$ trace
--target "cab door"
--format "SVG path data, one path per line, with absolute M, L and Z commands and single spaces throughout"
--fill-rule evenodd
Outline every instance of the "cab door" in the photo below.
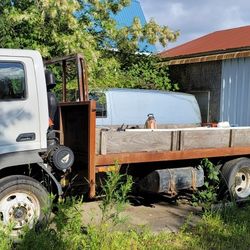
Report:
M 38 98 L 36 77 L 34 67 L 33 60 L 28 57 L 0 56 L 0 61 L 0 154 L 14 152 L 40 149 L 41 146 L 39 114 Z

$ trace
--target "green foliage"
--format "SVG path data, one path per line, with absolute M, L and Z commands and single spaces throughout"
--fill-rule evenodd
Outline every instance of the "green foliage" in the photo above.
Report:
M 88 25 L 88 29 L 95 38 L 99 46 L 103 48 L 114 49 L 118 49 L 118 51 L 123 51 L 133 53 L 138 51 L 138 47 L 139 41 L 148 41 L 151 45 L 159 42 L 165 47 L 169 41 L 175 41 L 179 33 L 171 30 L 166 26 L 159 26 L 152 18 L 147 25 L 142 25 L 138 17 L 134 18 L 133 22 L 130 26 L 119 28 L 117 24 L 109 13 L 116 14 L 125 7 L 129 5 L 132 2 L 129 0 L 106 0 L 102 1 L 94 0 L 90 0 L 86 1 L 79 1 L 84 11 L 82 11 L 80 16 L 82 21 Z M 86 5 L 88 6 L 86 9 Z
M 167 232 L 163 232 L 155 234 L 148 230 L 129 230 L 124 232 L 120 231 L 114 231 L 109 227 L 103 227 L 101 232 L 99 226 L 93 226 L 86 229 L 88 230 L 79 229 L 79 216 L 74 217 L 75 213 L 74 208 L 71 216 L 72 210 L 70 207 L 64 211 L 66 216 L 61 217 L 60 220 L 67 219 L 64 223 L 61 220 L 60 224 L 66 224 L 71 217 L 73 227 L 64 227 L 63 231 L 59 232 L 54 229 L 39 228 L 41 230 L 32 230 L 28 232 L 23 236 L 23 240 L 17 245 L 6 244 L 6 238 L 1 238 L 0 245 L 0 249 L 6 250 L 13 249 L 46 249 L 50 250 L 77 249 L 109 250 L 143 249 L 224 249 L 249 249 L 250 243 L 250 220 L 249 215 L 250 207 L 240 208 L 232 206 L 217 212 L 206 212 L 196 226 L 192 228 L 188 227 L 175 234 Z M 70 204 L 74 207 L 78 204 Z
M 203 168 L 205 177 L 204 180 L 204 186 L 196 192 L 193 196 L 193 201 L 194 205 L 199 204 L 205 207 L 205 208 L 209 207 L 212 203 L 216 202 L 217 198 L 217 192 L 219 188 L 219 181 L 220 183 L 219 176 L 219 171 L 212 162 L 211 162 L 207 159 L 203 159 L 200 166 Z
M 162 249 L 166 250 L 171 249 L 202 249 L 206 250 L 215 249 L 249 249 L 250 243 L 250 218 L 249 216 L 250 210 L 249 206 L 239 208 L 235 206 L 228 207 L 216 212 L 206 212 L 196 226 L 191 227 L 185 226 L 180 232 L 176 233 L 163 232 L 155 234 L 148 230 L 140 230 L 114 231 L 112 225 L 99 226 L 91 226 L 84 228 L 80 220 L 80 212 L 81 202 L 76 200 L 69 200 L 64 203 L 60 203 L 58 212 L 49 227 L 42 227 L 38 229 L 26 231 L 18 245 L 11 241 L 7 231 L 2 234 L 3 227 L 0 226 L 0 250 L 21 249 L 33 249 L 62 250 L 70 249 L 75 250 L 79 249 L 108 250 L 117 250 L 138 249 L 142 250 L 151 249 Z
M 10 236 L 12 229 L 12 225 L 4 226 L 6 225 L 3 225 L 0 221 L 0 250 L 6 250 L 11 249 L 9 248 L 13 245 L 13 241 L 11 237 Z
M 119 167 L 117 163 L 116 164 L 116 170 L 114 171 L 108 172 L 105 181 L 103 185 L 102 183 L 102 195 L 105 195 L 104 196 L 100 205 L 100 208 L 102 212 L 102 223 L 105 223 L 110 221 L 111 220 L 113 224 L 117 224 L 120 220 L 119 216 L 122 211 L 124 210 L 125 206 L 127 203 L 127 198 L 128 194 L 131 190 L 133 182 L 131 176 L 127 175 L 123 175 L 119 173 Z
M 113 230 L 113 226 L 122 221 L 119 215 L 123 211 L 127 201 L 127 197 L 128 193 L 131 189 L 132 183 L 132 178 L 129 176 L 119 174 L 119 168 L 116 163 L 116 171 L 108 173 L 104 184 L 102 185 L 104 197 L 100 205 L 102 213 L 102 219 L 99 224 L 98 227 L 89 225 L 85 228 L 82 221 L 82 216 L 90 216 L 83 213 L 83 204 L 80 199 L 72 198 L 66 198 L 55 203 L 53 208 L 50 206 L 44 209 L 45 219 L 34 228 L 33 229 L 25 228 L 20 237 L 20 241 L 16 248 L 17 249 L 100 249 L 104 240 Z M 4 250 L 11 249 L 14 244 L 10 236 L 11 234 L 11 226 L 4 226 L 0 223 L 0 250 Z M 57 211 L 55 216 L 52 216 L 52 209 Z M 53 201 L 55 197 L 51 196 L 49 200 Z
M 120 52 L 108 52 L 106 51 L 101 61 L 97 62 L 92 72 L 92 76 L 95 80 L 95 85 L 91 84 L 91 89 L 121 88 L 130 88 L 147 89 L 170 90 L 174 91 L 179 89 L 177 83 L 172 83 L 169 78 L 168 70 L 168 66 L 160 64 L 160 60 L 157 56 L 149 54 L 131 54 Z M 101 66 L 104 62 L 105 67 Z
M 168 77 L 168 68 L 167 66 L 163 66 L 159 64 L 160 61 L 158 57 L 151 55 L 137 55 L 137 60 L 127 67 L 128 73 L 131 77 L 137 79 L 127 83 L 131 85 L 128 87 L 135 88 L 151 89 L 166 90 L 178 90 L 178 88 L 177 84 L 173 84 L 171 83 L 169 78 Z
M 119 52 L 115 54 L 126 55 L 127 61 L 133 60 L 133 55 L 139 51 L 139 41 L 147 41 L 152 44 L 159 42 L 164 46 L 170 41 L 174 41 L 179 33 L 171 31 L 168 27 L 159 25 L 153 20 L 144 26 L 140 24 L 139 18 L 135 18 L 131 26 L 119 29 L 111 14 L 116 14 L 123 8 L 130 4 L 130 0 L 106 0 L 102 1 L 96 0 L 39 0 L 35 1 L 25 0 L 15 0 L 11 1 L 5 0 L 0 2 L 0 47 L 7 48 L 19 48 L 34 49 L 40 51 L 42 55 L 45 59 L 79 52 L 83 53 L 87 61 L 90 81 L 90 88 L 125 87 L 153 88 L 166 89 L 171 89 L 165 68 L 160 70 L 153 60 L 150 64 L 151 56 L 146 60 L 136 62 L 132 68 L 128 69 L 123 65 L 122 56 L 109 55 L 115 49 Z M 139 77 L 141 72 L 143 77 Z M 158 73 L 154 72 L 159 69 Z
M 72 199 L 68 199 L 61 201 L 54 205 L 58 212 L 56 214 L 51 220 L 47 220 L 40 224 L 36 227 L 32 229 L 26 228 L 21 236 L 21 240 L 18 245 L 17 249 L 78 249 L 83 247 L 81 236 L 82 231 L 81 208 L 82 204 L 80 200 Z
M 8 30 L 6 30 L 6 36 L 1 36 L 1 47 L 12 48 L 26 48 L 39 50 L 45 58 L 50 58 L 53 56 L 58 56 L 75 52 L 82 50 L 85 50 L 86 54 L 88 55 L 93 46 L 91 38 L 87 31 L 83 23 L 78 22 L 73 13 L 81 8 L 77 1 L 73 0 L 67 1 L 66 0 L 60 1 L 53 0 L 45 1 L 33 1 L 24 0 L 20 1 L 6 1 L 2 9 L 1 20 L 3 24 L 8 24 Z M 84 44 L 79 42 L 81 39 L 85 39 Z M 0 30 L 7 29 L 1 25 Z
M 244 208 L 240 208 L 235 206 L 226 207 L 220 211 L 214 212 L 207 212 L 203 217 L 201 223 L 195 228 L 194 233 L 197 235 L 198 241 L 197 243 L 204 249 L 249 249 L 250 244 L 250 240 L 247 236 L 250 232 L 250 225 L 249 214 L 250 210 L 249 206 Z

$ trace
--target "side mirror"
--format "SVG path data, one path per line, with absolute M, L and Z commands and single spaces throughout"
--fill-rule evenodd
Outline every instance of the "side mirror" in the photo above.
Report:
M 53 73 L 50 71 L 46 69 L 45 72 L 45 76 L 47 88 L 48 90 L 54 88 L 56 85 L 55 77 Z

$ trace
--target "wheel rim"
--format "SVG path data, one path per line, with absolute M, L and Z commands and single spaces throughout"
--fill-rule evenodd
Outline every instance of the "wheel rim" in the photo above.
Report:
M 40 204 L 36 196 L 32 193 L 23 190 L 21 191 L 17 191 L 7 194 L 0 202 L 0 213 L 1 219 L 4 224 L 7 224 L 11 222 L 13 223 L 13 229 L 16 230 L 20 229 L 25 226 L 28 225 L 31 229 L 34 224 L 35 220 L 36 220 L 40 217 L 40 213 L 41 209 Z
M 248 167 L 243 167 L 245 168 L 241 168 L 237 173 L 235 177 L 235 192 L 239 198 L 247 198 L 250 194 L 250 168 Z

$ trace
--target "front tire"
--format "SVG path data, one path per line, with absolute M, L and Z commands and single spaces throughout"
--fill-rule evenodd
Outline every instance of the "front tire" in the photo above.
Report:
M 222 173 L 227 183 L 229 191 L 231 195 L 231 197 L 233 197 L 235 201 L 243 201 L 249 198 L 250 194 L 250 159 L 248 158 L 237 158 L 239 159 L 232 160 L 225 163 L 222 169 Z
M 21 230 L 24 226 L 33 227 L 36 221 L 41 221 L 43 217 L 43 208 L 49 206 L 49 202 L 48 193 L 46 189 L 36 180 L 32 178 L 27 176 L 17 175 L 13 175 L 0 179 L 0 219 L 4 224 L 13 223 L 13 232 L 17 232 Z

